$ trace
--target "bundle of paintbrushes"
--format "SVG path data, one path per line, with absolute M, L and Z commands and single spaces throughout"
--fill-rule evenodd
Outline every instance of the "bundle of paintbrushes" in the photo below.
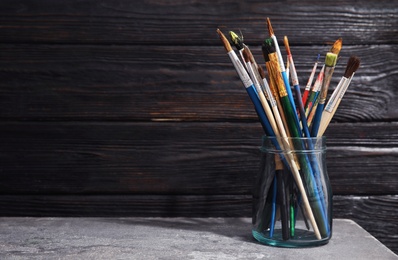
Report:
M 282 219 L 283 240 L 288 240 L 294 237 L 295 216 L 298 210 L 293 205 L 300 206 L 307 225 L 307 229 L 311 228 L 315 237 L 320 240 L 330 236 L 330 213 L 327 209 L 329 204 L 324 195 L 324 179 L 319 178 L 319 165 L 323 165 L 313 153 L 298 156 L 292 152 L 298 150 L 315 151 L 316 141 L 321 139 L 342 99 L 360 63 L 359 59 L 355 55 L 349 58 L 344 75 L 328 100 L 328 91 L 342 45 L 342 38 L 336 40 L 325 56 L 324 62 L 316 78 L 315 76 L 320 60 L 320 54 L 314 65 L 302 96 L 294 61 L 286 35 L 283 40 L 286 51 L 286 64 L 269 19 L 267 17 L 267 23 L 269 38 L 265 39 L 261 46 L 264 61 L 265 69 L 255 59 L 248 46 L 243 42 L 243 38 L 231 31 L 228 38 L 217 28 L 217 32 L 253 104 L 266 136 L 271 138 L 272 145 L 279 151 L 285 151 L 275 156 L 275 173 L 268 183 L 269 189 L 268 199 L 270 203 L 266 203 L 262 210 L 273 212 L 259 222 L 262 229 L 267 230 L 268 234 L 272 239 L 276 218 Z M 291 198 L 295 198 L 293 202 L 280 197 L 289 192 Z M 288 172 L 290 176 L 283 176 L 282 172 Z M 279 207 L 274 207 L 277 200 Z M 231 46 L 236 47 L 235 52 Z M 283 191 L 281 196 L 279 191 Z

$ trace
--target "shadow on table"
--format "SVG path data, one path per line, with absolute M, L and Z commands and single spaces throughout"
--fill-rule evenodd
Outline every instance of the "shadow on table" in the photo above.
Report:
M 137 225 L 153 227 L 157 227 L 160 229 L 173 229 L 194 231 L 203 232 L 208 232 L 247 242 L 257 243 L 251 233 L 251 218 L 201 218 L 179 217 L 162 218 L 158 217 L 133 217 L 131 218 L 102 218 L 101 221 L 102 221 L 124 225 Z

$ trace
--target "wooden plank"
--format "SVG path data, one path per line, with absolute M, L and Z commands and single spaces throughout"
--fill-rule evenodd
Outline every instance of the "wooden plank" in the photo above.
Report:
M 225 217 L 250 216 L 251 212 L 251 195 L 204 195 L 190 196 L 168 195 L 87 195 L 83 196 L 69 195 L 65 196 L 61 195 L 40 196 L 40 195 L 21 196 L 15 195 L 0 195 L 0 202 L 1 216 L 38 216 L 42 217 L 57 216 L 80 216 L 115 217 L 119 216 L 164 217 L 190 216 L 211 217 L 223 216 Z
M 78 216 L 91 217 L 125 217 L 132 216 L 175 217 L 181 216 L 188 217 L 251 217 L 251 195 L 216 195 L 182 196 L 164 195 L 160 196 L 148 195 L 112 195 L 69 196 L 57 195 L 46 196 L 30 195 L 26 196 L 10 195 L 0 195 L 0 216 L 66 217 L 74 217 Z M 396 230 L 398 230 L 398 195 L 393 196 L 335 196 L 333 201 L 334 207 L 334 218 L 348 218 L 354 220 L 393 251 L 398 252 L 398 240 L 396 236 Z
M 259 123 L 124 123 L 112 122 L 108 123 L 96 122 L 2 122 L 0 126 L 0 140 L 2 147 L 0 154 L 1 167 L 0 184 L 1 192 L 7 194 L 90 194 L 94 193 L 113 194 L 117 193 L 136 194 L 251 194 L 252 185 L 259 166 L 260 159 L 259 148 L 261 144 L 260 139 L 263 133 Z M 334 194 L 397 194 L 398 150 L 397 123 L 362 123 L 350 124 L 333 124 L 327 133 L 328 141 L 327 163 Z
M 289 35 L 292 40 L 307 44 L 318 44 L 330 41 L 330 37 L 342 37 L 347 39 L 347 43 L 398 43 L 397 10 L 395 1 L 380 0 L 352 1 L 341 0 L 319 4 L 316 0 L 272 2 L 257 1 L 245 2 L 234 0 L 204 1 L 193 3 L 180 0 L 174 1 L 147 1 L 133 2 L 125 0 L 103 1 L 99 2 L 94 0 L 58 2 L 49 3 L 44 1 L 3 0 L 0 5 L 0 38 L 2 42 L 19 43 L 31 42 L 117 44 L 135 44 L 216 45 L 215 28 L 225 26 L 229 29 L 242 30 L 250 42 L 261 40 L 266 35 L 265 20 L 267 16 L 271 17 L 276 34 L 280 36 Z
M 226 121 L 236 120 L 253 121 L 257 118 L 251 103 L 233 67 L 222 46 L 214 47 L 173 47 L 143 46 L 137 47 L 129 46 L 9 45 L 0 45 L 3 50 L 0 55 L 0 118 L 14 120 L 87 120 L 182 121 Z M 394 57 L 398 50 L 398 45 L 385 45 L 381 46 L 344 46 L 330 88 L 330 95 L 344 72 L 348 57 L 352 54 L 358 55 L 362 60 L 362 65 L 355 76 L 334 119 L 340 122 L 394 120 L 398 118 L 397 89 L 394 82 L 398 82 L 398 62 Z M 306 47 L 298 46 L 292 48 L 298 70 L 302 87 L 306 84 L 317 53 L 325 53 L 330 46 L 316 46 Z M 253 46 L 253 51 L 260 63 L 262 59 L 259 46 Z

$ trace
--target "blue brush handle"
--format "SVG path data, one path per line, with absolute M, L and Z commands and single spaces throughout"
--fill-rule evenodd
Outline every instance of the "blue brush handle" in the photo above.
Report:
M 307 119 L 305 115 L 304 106 L 304 104 L 302 103 L 300 87 L 299 85 L 295 85 L 294 87 L 296 95 L 298 102 L 298 106 L 301 119 L 304 133 L 305 137 L 309 138 L 310 136 Z
M 248 87 L 247 86 L 246 90 L 253 104 L 260 121 L 267 136 L 275 136 L 275 134 L 265 113 L 256 91 L 254 85 L 252 85 Z
M 312 137 L 316 137 L 318 133 L 320 125 L 322 114 L 324 109 L 325 103 L 318 103 L 317 109 L 312 123 L 311 134 Z
M 294 99 L 293 94 L 291 90 L 289 81 L 287 77 L 287 75 L 285 71 L 283 71 L 281 72 L 284 83 L 286 87 L 286 89 L 291 106 L 294 111 L 296 110 L 296 105 Z M 296 127 L 301 137 L 304 135 L 300 126 L 300 122 L 297 113 L 293 113 L 294 115 L 294 121 L 296 125 Z
M 276 208 L 277 189 L 277 178 L 276 174 L 275 174 L 273 182 L 272 200 L 272 211 L 270 227 L 269 235 L 271 239 L 273 237 L 275 226 Z

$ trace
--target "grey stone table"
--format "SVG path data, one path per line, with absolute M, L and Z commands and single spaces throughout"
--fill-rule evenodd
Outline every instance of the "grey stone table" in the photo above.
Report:
M 0 259 L 142 259 L 146 260 L 157 259 L 229 259 L 295 259 L 323 259 L 370 259 L 374 260 L 387 259 L 398 259 L 396 255 L 353 221 L 344 219 L 334 219 L 333 237 L 327 245 L 312 248 L 292 249 L 271 247 L 259 244 L 251 237 L 251 220 L 247 218 L 0 218 Z

